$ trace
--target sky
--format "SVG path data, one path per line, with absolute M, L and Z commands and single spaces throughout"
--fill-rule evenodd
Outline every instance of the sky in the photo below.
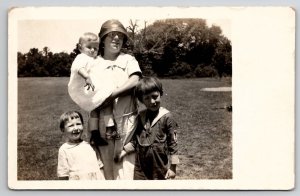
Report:
M 115 18 L 121 21 L 125 27 L 129 26 L 129 19 L 137 20 L 140 30 L 143 26 L 143 23 L 146 19 L 147 24 L 151 24 L 153 21 L 170 17 L 170 15 L 151 15 L 151 10 L 147 11 L 148 15 L 144 13 L 142 15 L 134 16 L 135 15 L 130 16 L 126 14 L 123 16 L 119 14 L 119 17 L 113 17 L 114 15 L 103 17 L 100 12 L 92 17 L 80 17 L 80 15 L 76 15 L 76 18 L 62 16 L 58 18 L 56 18 L 51 14 L 47 17 L 42 18 L 37 14 L 36 18 L 33 14 L 28 16 L 27 12 L 23 13 L 21 18 L 17 20 L 17 51 L 24 53 L 28 52 L 30 48 L 37 48 L 40 50 L 46 46 L 53 52 L 70 52 L 74 49 L 79 37 L 85 32 L 91 32 L 98 33 L 103 22 L 111 18 Z M 225 18 L 206 18 L 200 17 L 207 20 L 208 27 L 214 24 L 221 27 L 223 33 L 227 38 L 231 39 L 231 21 Z M 178 13 L 177 17 L 181 17 Z M 191 15 L 187 17 L 194 17 Z M 31 14 L 32 10 L 30 10 Z

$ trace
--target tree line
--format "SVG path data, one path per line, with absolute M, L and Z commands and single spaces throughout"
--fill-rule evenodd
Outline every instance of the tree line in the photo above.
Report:
M 208 27 L 205 19 L 169 19 L 165 20 L 158 20 L 148 26 L 145 20 L 143 27 L 139 27 L 136 21 L 130 20 L 130 24 L 127 28 L 129 37 L 128 41 L 122 51 L 134 55 L 138 61 L 144 75 L 152 76 L 176 78 L 187 77 L 200 77 L 231 76 L 232 72 L 232 48 L 230 40 L 223 35 L 220 27 L 215 25 Z M 70 76 L 70 68 L 72 63 L 78 52 L 75 47 L 73 51 L 69 53 L 64 52 L 56 53 L 51 52 L 49 47 L 45 46 L 41 51 L 37 48 L 32 48 L 26 53 L 18 52 L 18 77 Z

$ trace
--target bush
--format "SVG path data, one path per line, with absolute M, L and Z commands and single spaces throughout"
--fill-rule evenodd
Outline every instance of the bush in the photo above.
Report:
M 170 71 L 170 75 L 173 76 L 185 76 L 190 73 L 192 72 L 192 68 L 191 65 L 185 62 L 176 62 L 172 64 Z
M 218 75 L 218 74 L 217 70 L 213 67 L 212 66 L 208 66 L 198 65 L 195 70 L 194 73 L 195 71 L 195 76 L 198 77 L 214 77 Z

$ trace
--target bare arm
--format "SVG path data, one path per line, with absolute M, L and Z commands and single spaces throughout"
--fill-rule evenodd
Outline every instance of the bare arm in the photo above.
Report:
M 129 77 L 129 78 L 122 86 L 118 88 L 113 91 L 112 96 L 114 98 L 116 98 L 124 94 L 126 94 L 136 86 L 140 78 L 140 76 L 136 74 L 134 74 Z
M 83 68 L 81 68 L 78 70 L 78 74 L 85 80 L 86 84 L 85 86 L 88 86 L 88 90 L 87 88 L 88 91 L 90 87 L 94 92 L 94 89 L 95 87 L 91 80 L 89 73 L 87 72 L 85 68 L 81 67 Z
M 110 104 L 115 98 L 128 94 L 137 84 L 140 78 L 141 77 L 137 74 L 132 74 L 129 78 L 121 87 L 117 88 L 112 92 L 111 96 L 107 98 L 103 104 L 102 103 L 101 108 L 103 108 Z
M 89 75 L 84 67 L 83 67 L 79 69 L 78 72 L 78 73 L 83 79 L 87 79 L 89 76 Z

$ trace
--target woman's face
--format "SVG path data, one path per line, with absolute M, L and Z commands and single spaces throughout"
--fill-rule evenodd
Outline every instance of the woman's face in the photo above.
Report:
M 104 51 L 109 52 L 114 54 L 115 53 L 119 53 L 123 45 L 124 36 L 125 35 L 119 32 L 114 31 L 109 33 L 108 33 L 104 40 Z

